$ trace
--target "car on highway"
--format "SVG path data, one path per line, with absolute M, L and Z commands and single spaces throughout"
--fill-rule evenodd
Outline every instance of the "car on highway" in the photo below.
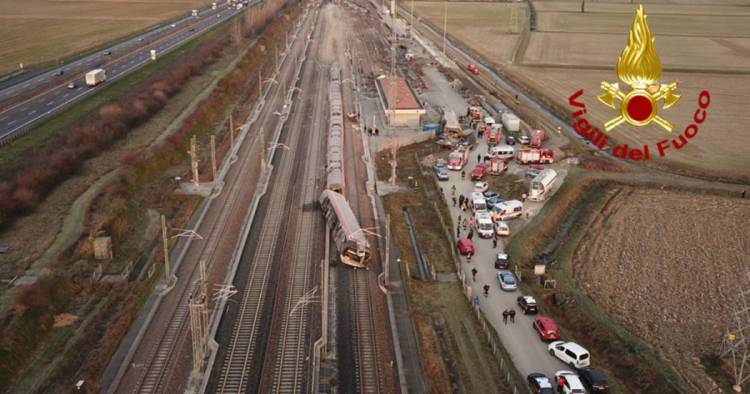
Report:
M 511 262 L 508 254 L 504 253 L 497 253 L 495 257 L 494 266 L 496 269 L 501 270 L 505 270 L 510 268 Z
M 524 145 L 528 145 L 530 142 L 530 138 L 526 135 L 522 135 L 518 138 L 518 142 Z
M 591 393 L 604 393 L 608 392 L 609 388 L 608 382 L 604 376 L 599 370 L 589 367 L 577 369 L 580 379 L 590 394 Z
M 538 313 L 538 306 L 536 301 L 534 297 L 526 295 L 527 296 L 521 296 L 517 297 L 517 303 L 524 314 L 534 314 Z
M 195 30 L 195 28 L 194 27 L 190 27 L 188 30 L 191 32 L 194 32 Z
M 108 55 L 106 56 L 112 55 L 112 51 L 111 50 L 107 50 L 103 52 L 104 55 Z
M 509 236 L 510 234 L 510 230 L 508 225 L 507 222 L 502 221 L 498 221 L 494 223 L 495 229 L 495 231 L 498 236 Z
M 562 394 L 585 394 L 586 392 L 584 387 L 577 374 L 571 371 L 562 370 L 555 373 L 555 381 L 558 388 L 558 392 Z
M 470 253 L 475 255 L 475 248 L 471 240 L 470 240 L 466 238 L 462 238 L 457 241 L 457 247 L 461 255 L 466 255 Z
M 497 272 L 498 281 L 502 290 L 507 291 L 513 291 L 517 290 L 517 282 L 515 277 L 513 273 L 506 270 L 502 270 Z
M 76 87 L 76 86 L 75 82 L 71 82 L 67 84 L 67 89 L 75 89 Z
M 64 75 L 65 70 L 63 69 L 59 69 L 61 70 L 57 70 L 54 74 L 56 76 L 60 76 Z
M 527 381 L 530 389 L 533 394 L 555 394 L 555 392 L 550 381 L 548 377 L 541 373 L 535 372 L 527 375 Z
M 478 192 L 481 193 L 485 192 L 488 188 L 489 186 L 487 182 L 481 181 L 483 182 L 479 182 L 475 183 L 474 188 L 474 192 Z
M 548 349 L 551 355 L 553 355 L 572 368 L 579 368 L 588 367 L 590 364 L 590 354 L 586 349 L 574 342 L 554 341 L 548 345 Z

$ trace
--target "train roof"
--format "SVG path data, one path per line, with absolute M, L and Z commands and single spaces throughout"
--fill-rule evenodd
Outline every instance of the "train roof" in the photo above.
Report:
M 369 245 L 364 232 L 363 232 L 346 198 L 342 194 L 329 190 L 324 190 L 321 195 L 321 202 L 325 199 L 329 200 L 333 208 L 340 223 L 347 240 L 357 242 L 358 246 L 360 244 Z

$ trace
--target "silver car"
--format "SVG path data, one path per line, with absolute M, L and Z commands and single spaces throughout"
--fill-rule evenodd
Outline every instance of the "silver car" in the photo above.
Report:
M 517 282 L 515 277 L 513 273 L 507 270 L 502 270 L 497 272 L 498 281 L 502 290 L 507 291 L 513 291 L 517 290 Z

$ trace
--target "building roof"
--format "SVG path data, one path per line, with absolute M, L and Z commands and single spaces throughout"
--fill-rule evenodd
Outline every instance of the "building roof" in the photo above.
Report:
M 401 110 L 416 109 L 423 109 L 416 97 L 414 92 L 403 77 L 397 76 L 387 76 L 376 80 L 383 95 L 387 109 Z M 395 105 L 392 105 L 391 101 L 395 101 Z

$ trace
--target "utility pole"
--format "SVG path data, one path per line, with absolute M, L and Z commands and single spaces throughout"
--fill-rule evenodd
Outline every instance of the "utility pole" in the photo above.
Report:
M 386 214 L 385 223 L 385 248 L 384 271 L 384 286 L 387 288 L 389 284 L 389 276 L 390 254 L 389 246 L 390 240 L 390 214 Z
M 231 112 L 230 111 L 229 120 L 229 125 L 230 143 L 230 147 L 233 148 L 234 146 L 234 135 L 233 116 Z
M 261 72 L 262 71 L 258 70 L 258 83 L 259 97 L 260 99 L 263 95 L 262 89 L 263 85 Z
M 443 50 L 442 48 L 443 55 L 445 55 L 446 45 L 447 24 L 447 6 L 448 2 L 446 0 L 444 3 L 444 16 L 443 37 Z
M 212 134 L 210 138 L 211 150 L 210 155 L 211 153 L 212 171 L 212 179 L 215 183 L 216 179 L 217 165 L 216 161 L 215 140 L 215 135 Z
M 275 49 L 275 67 L 278 72 L 279 69 L 279 65 L 278 61 L 279 59 L 278 46 L 276 46 Z
M 198 294 L 191 296 L 188 302 L 189 304 L 190 322 L 193 354 L 193 374 L 194 380 L 198 378 L 206 352 L 206 341 L 208 329 L 207 292 L 207 280 L 205 270 L 205 260 L 200 260 L 200 285 Z
M 265 137 L 263 129 L 258 130 L 260 134 L 261 148 L 261 170 L 265 172 L 267 164 L 266 161 L 266 154 Z
M 750 377 L 750 267 L 745 266 L 745 278 L 741 282 L 745 287 L 740 289 L 735 306 L 735 310 L 732 323 L 727 329 L 722 341 L 721 350 L 720 354 L 722 358 L 730 357 L 734 378 L 734 383 L 733 390 L 736 392 L 742 392 L 742 386 Z
M 191 158 L 191 165 L 193 181 L 195 187 L 198 188 L 199 186 L 198 158 L 197 150 L 197 146 L 196 135 L 192 135 L 190 143 L 190 149 L 188 153 Z
M 413 25 L 413 18 L 414 4 L 414 0 L 411 0 L 410 20 L 410 35 L 411 33 L 412 32 L 414 28 Z
M 163 244 L 163 250 L 165 273 L 165 280 L 168 284 L 171 278 L 170 265 L 170 259 L 169 255 L 168 242 L 166 222 L 165 216 L 161 214 L 161 221 Z

